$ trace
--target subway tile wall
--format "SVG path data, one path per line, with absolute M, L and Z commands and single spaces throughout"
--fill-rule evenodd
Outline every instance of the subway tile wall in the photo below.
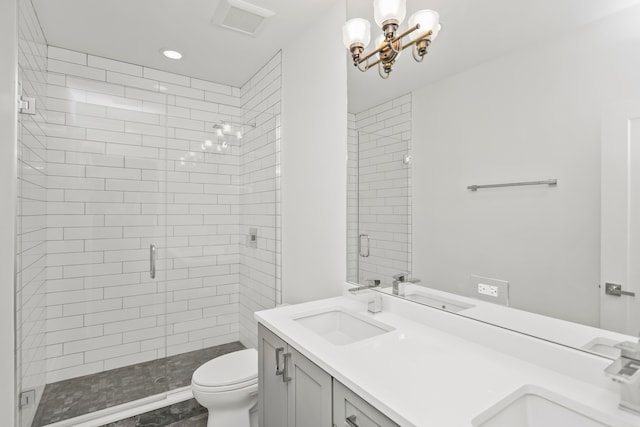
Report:
M 359 248 L 358 243 L 359 239 L 358 212 L 358 140 L 355 125 L 356 121 L 354 113 L 348 113 L 348 118 L 347 122 L 348 130 L 347 150 L 348 148 L 347 171 L 347 282 L 359 283 L 358 271 L 359 253 L 358 255 Z
M 242 141 L 240 216 L 241 233 L 245 236 L 245 244 L 241 245 L 240 256 L 240 334 L 242 342 L 248 347 L 257 347 L 257 324 L 253 316 L 254 311 L 271 308 L 281 301 L 280 262 L 279 183 L 280 126 L 281 84 L 281 53 L 278 53 L 251 78 L 241 89 L 241 103 L 243 114 L 243 123 L 253 123 L 256 127 L 247 131 Z M 256 228 L 258 232 L 258 239 L 255 247 L 248 245 L 246 240 L 250 228 Z
M 411 95 L 410 93 L 350 116 L 348 174 L 349 178 L 348 197 L 348 258 L 349 262 L 348 277 L 363 282 L 367 279 L 379 279 L 386 284 L 391 284 L 393 274 L 404 271 L 411 273 L 411 163 L 405 164 L 403 158 L 411 153 Z M 360 233 L 370 237 L 369 257 L 358 256 L 358 242 Z M 366 246 L 364 238 L 362 252 L 366 254 Z
M 16 256 L 16 350 L 17 373 L 16 395 L 25 390 L 35 390 L 35 404 L 18 411 L 20 421 L 19 425 L 30 426 L 46 383 L 45 340 L 46 257 L 47 149 L 45 130 L 46 119 L 47 51 L 46 42 L 31 2 L 27 0 L 19 0 L 18 5 L 19 31 L 18 62 L 22 94 L 36 99 L 36 115 L 18 115 L 18 181 Z
M 268 195 L 256 203 L 266 189 L 259 185 L 276 171 L 269 158 L 253 160 L 267 139 L 275 147 L 273 133 L 265 122 L 274 117 L 268 112 L 257 120 L 258 127 L 241 140 L 232 140 L 226 149 L 218 149 L 218 140 L 213 126 L 222 122 L 240 123 L 251 116 L 243 111 L 260 92 L 248 95 L 251 91 L 49 46 L 48 135 L 49 188 L 48 192 L 47 369 L 47 383 L 233 341 L 240 338 L 241 278 L 250 286 L 269 281 L 252 270 L 269 271 L 268 262 L 274 261 L 261 252 L 246 257 L 245 225 L 257 224 L 266 244 L 276 231 L 265 218 L 276 209 Z M 158 246 L 158 275 L 155 281 L 149 278 L 149 244 Z M 258 188 L 245 195 L 244 188 Z M 214 141 L 210 147 L 202 144 L 208 140 Z M 243 212 L 247 218 L 240 228 Z

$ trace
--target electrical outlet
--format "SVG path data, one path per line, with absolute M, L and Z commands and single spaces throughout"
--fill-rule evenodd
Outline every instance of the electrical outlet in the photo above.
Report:
M 471 275 L 469 282 L 469 286 L 467 289 L 467 296 L 477 299 L 508 306 L 509 304 L 509 282 L 502 280 L 479 276 Z
M 482 283 L 478 283 L 478 287 L 477 287 L 479 295 L 480 294 L 485 295 L 497 298 L 498 297 L 498 293 L 499 291 L 497 286 L 490 285 Z

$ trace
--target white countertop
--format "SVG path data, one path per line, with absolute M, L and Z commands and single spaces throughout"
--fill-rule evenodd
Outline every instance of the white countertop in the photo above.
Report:
M 594 340 L 600 340 L 610 343 L 635 340 L 635 337 L 569 321 L 554 318 L 514 308 L 450 293 L 420 285 L 409 284 L 405 286 L 407 293 L 418 291 L 425 294 L 467 304 L 473 307 L 460 311 L 458 314 L 512 330 L 572 347 L 585 349 Z M 391 294 L 391 287 L 381 288 L 380 292 Z M 596 354 L 595 350 L 590 350 Z
M 471 426 L 471 420 L 521 387 L 530 384 L 567 397 L 587 408 L 600 412 L 612 426 L 629 427 L 640 426 L 640 417 L 618 410 L 619 395 L 604 377 L 602 371 L 610 361 L 475 321 L 384 295 L 382 313 L 367 313 L 366 296 L 357 298 L 344 296 L 257 312 L 256 319 L 304 355 L 401 426 Z M 348 345 L 334 345 L 294 321 L 293 316 L 330 307 L 340 307 L 394 327 L 393 331 Z M 474 339 L 463 338 L 448 332 L 461 327 L 473 335 Z M 529 361 L 512 356 L 526 348 L 533 355 Z M 589 370 L 586 381 L 575 379 L 586 366 Z M 501 352 L 487 346 L 495 346 L 497 336 Z M 548 368 L 556 365 L 567 373 Z M 483 333 L 487 336 L 486 345 L 482 345 Z

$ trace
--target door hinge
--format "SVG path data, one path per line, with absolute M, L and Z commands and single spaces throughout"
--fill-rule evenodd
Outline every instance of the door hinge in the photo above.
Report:
M 21 114 L 36 115 L 36 102 L 35 98 L 31 97 L 21 96 L 19 100 L 19 113 Z
M 31 408 L 35 406 L 35 395 L 36 397 L 35 389 L 31 389 L 33 390 L 27 390 L 20 393 L 20 409 L 22 409 Z

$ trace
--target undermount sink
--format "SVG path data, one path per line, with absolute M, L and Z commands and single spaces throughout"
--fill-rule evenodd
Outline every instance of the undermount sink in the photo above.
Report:
M 413 290 L 406 293 L 405 294 L 404 298 L 418 303 L 445 310 L 451 312 L 459 312 L 474 307 L 473 305 L 457 301 L 452 300 L 417 290 Z
M 577 403 L 538 387 L 528 385 L 520 389 L 475 418 L 472 422 L 473 427 L 548 427 L 552 426 L 573 427 L 602 427 L 611 426 L 607 423 L 599 421 L 595 418 L 599 418 L 597 414 L 585 414 L 590 409 L 582 407 Z
M 348 312 L 340 308 L 334 308 L 329 310 L 317 313 L 308 313 L 296 316 L 294 319 L 297 323 L 321 336 L 330 342 L 337 345 L 344 345 L 353 343 L 392 331 L 394 328 L 377 321 L 372 320 L 356 314 Z

